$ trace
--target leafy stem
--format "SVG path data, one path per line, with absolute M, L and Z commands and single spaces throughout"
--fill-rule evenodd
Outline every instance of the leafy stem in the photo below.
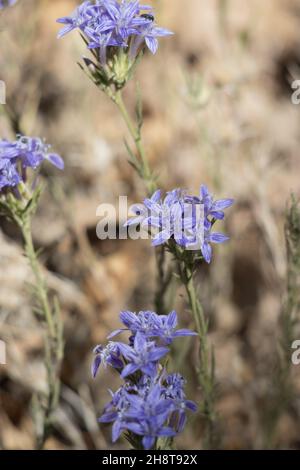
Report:
M 217 436 L 215 430 L 216 426 L 215 397 L 216 388 L 215 375 L 215 359 L 213 349 L 210 349 L 208 343 L 208 322 L 205 316 L 203 308 L 198 296 L 194 280 L 195 268 L 195 264 L 189 252 L 181 251 L 179 247 L 175 245 L 174 249 L 176 258 L 178 263 L 178 269 L 180 278 L 185 288 L 189 304 L 194 320 L 197 332 L 199 336 L 199 357 L 198 378 L 203 396 L 201 409 L 206 423 L 205 436 L 205 446 L 209 448 L 215 447 L 217 443 Z
M 157 186 L 152 172 L 151 172 L 146 154 L 142 141 L 141 128 L 142 130 L 143 120 L 141 108 L 140 96 L 138 96 L 136 112 L 137 116 L 137 124 L 134 124 L 125 104 L 123 98 L 121 89 L 115 93 L 113 100 L 116 103 L 131 136 L 136 148 L 138 158 L 134 157 L 134 154 L 130 151 L 129 147 L 127 147 L 133 161 L 131 162 L 145 183 L 148 195 L 151 195 L 157 188 Z
M 29 262 L 34 278 L 33 290 L 36 301 L 36 306 L 34 311 L 37 317 L 45 326 L 45 340 L 44 345 L 45 357 L 44 361 L 46 368 L 48 392 L 46 397 L 36 396 L 33 401 L 34 407 L 34 415 L 36 427 L 36 447 L 42 449 L 48 436 L 50 435 L 53 423 L 53 415 L 59 403 L 60 387 L 59 371 L 63 355 L 63 325 L 61 320 L 59 304 L 57 299 L 50 300 L 47 284 L 38 259 L 38 254 L 35 249 L 32 237 L 32 216 L 36 210 L 41 192 L 41 188 L 36 188 L 32 196 L 29 192 L 26 186 L 23 184 L 18 186 L 18 194 L 16 198 L 13 194 L 8 194 L 6 198 L 2 198 L 0 202 L 1 214 L 11 220 L 19 227 L 23 238 L 25 255 Z

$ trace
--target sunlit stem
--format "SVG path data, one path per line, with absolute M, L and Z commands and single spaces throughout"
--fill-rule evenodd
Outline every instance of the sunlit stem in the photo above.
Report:
M 148 194 L 151 195 L 157 188 L 150 169 L 145 150 L 143 145 L 142 140 L 141 132 L 139 126 L 134 124 L 127 109 L 122 96 L 122 91 L 120 90 L 116 92 L 114 100 L 119 109 L 122 116 L 130 134 L 135 145 L 136 149 L 141 165 L 141 177 L 145 182 Z
M 210 350 L 208 343 L 208 322 L 205 316 L 203 308 L 196 291 L 194 280 L 194 270 L 187 259 L 178 253 L 178 265 L 180 277 L 186 291 L 190 308 L 194 319 L 196 329 L 199 336 L 199 357 L 198 378 L 202 393 L 202 403 L 201 410 L 206 421 L 205 432 L 205 447 L 212 448 L 216 446 L 216 439 L 215 426 L 216 422 L 215 401 L 215 374 L 214 355 L 213 350 Z

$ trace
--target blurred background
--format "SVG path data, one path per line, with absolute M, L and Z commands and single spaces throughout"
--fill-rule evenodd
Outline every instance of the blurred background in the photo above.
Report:
M 218 228 L 231 236 L 230 243 L 215 248 L 212 265 L 201 267 L 198 278 L 199 292 L 206 312 L 210 319 L 210 342 L 215 346 L 218 389 L 217 409 L 220 414 L 221 449 L 284 448 L 300 448 L 300 366 L 292 366 L 291 372 L 294 388 L 278 417 L 275 409 L 283 403 L 276 386 L 278 340 L 281 336 L 279 319 L 286 290 L 286 253 L 284 230 L 286 207 L 292 191 L 299 197 L 299 175 L 300 107 L 291 103 L 291 82 L 300 77 L 300 1 L 290 0 L 153 0 L 158 23 L 176 33 L 174 37 L 161 40 L 157 56 L 147 54 L 139 65 L 136 76 L 142 90 L 145 118 L 144 139 L 152 166 L 159 175 L 160 185 L 165 191 L 180 186 L 197 195 L 201 183 L 207 184 L 217 198 L 233 197 L 237 202 L 228 212 L 225 225 Z M 128 448 L 122 440 L 112 447 L 109 428 L 99 427 L 97 419 L 109 397 L 107 389 L 117 387 L 116 376 L 107 369 L 92 381 L 90 373 L 93 346 L 104 341 L 108 333 L 119 325 L 119 310 L 151 310 L 155 288 L 155 261 L 149 241 L 113 240 L 100 241 L 96 236 L 97 206 L 102 203 L 118 204 L 118 195 L 128 195 L 130 204 L 144 198 L 144 188 L 128 164 L 124 140 L 128 135 L 116 108 L 88 79 L 76 64 L 86 52 L 79 35 L 74 33 L 58 41 L 56 18 L 70 13 L 79 2 L 71 0 L 19 0 L 18 4 L 0 13 L 0 79 L 6 81 L 7 103 L 0 114 L 0 137 L 13 139 L 16 133 L 45 137 L 64 158 L 67 167 L 62 174 L 49 167 L 44 169 L 47 185 L 34 224 L 34 240 L 41 253 L 50 289 L 58 293 L 65 323 L 65 354 L 61 376 L 63 386 L 55 433 L 45 444 L 48 449 L 87 449 Z M 31 415 L 31 394 L 45 389 L 45 372 L 43 364 L 43 333 L 31 310 L 30 270 L 23 255 L 20 235 L 13 226 L 1 219 L 0 244 L 0 338 L 7 343 L 7 365 L 0 367 L 0 449 L 28 449 L 34 447 L 34 432 Z M 196 358 L 195 341 L 186 339 L 185 350 L 174 351 L 171 368 L 181 371 L 188 380 L 187 395 L 197 401 L 200 397 L 195 371 Z M 203 429 L 200 416 L 195 416 L 177 442 L 178 449 L 201 449 Z M 176 292 L 175 304 L 181 326 L 192 326 L 183 291 Z M 126 87 L 125 100 L 134 112 L 135 82 Z

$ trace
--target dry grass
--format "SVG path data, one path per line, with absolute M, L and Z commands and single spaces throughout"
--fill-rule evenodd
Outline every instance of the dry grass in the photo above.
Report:
M 145 57 L 138 70 L 138 79 L 142 88 L 145 113 L 144 135 L 153 166 L 161 174 L 160 183 L 166 190 L 180 185 L 196 192 L 201 182 L 206 182 L 218 196 L 233 196 L 237 201 L 227 220 L 226 229 L 232 240 L 226 247 L 217 248 L 212 266 L 200 272 L 202 302 L 211 317 L 211 341 L 215 344 L 219 387 L 218 409 L 223 419 L 223 447 L 227 449 L 258 448 L 264 445 L 262 420 L 273 372 L 273 362 L 276 349 L 277 323 L 284 293 L 286 264 L 283 228 L 285 207 L 291 191 L 299 195 L 299 107 L 291 105 L 290 81 L 299 75 L 299 6 L 296 0 L 186 0 L 166 0 L 151 1 L 156 7 L 160 23 L 176 32 L 175 38 L 163 40 L 159 54 Z M 96 237 L 96 208 L 102 202 L 117 203 L 118 195 L 128 195 L 133 202 L 143 197 L 143 189 L 128 165 L 123 140 L 125 129 L 114 107 L 83 75 L 76 63 L 83 53 L 83 46 L 76 34 L 57 42 L 55 18 L 70 11 L 76 2 L 69 0 L 19 0 L 19 5 L 3 13 L 0 18 L 1 35 L 0 78 L 7 83 L 8 109 L 13 113 L 15 128 L 11 128 L 6 115 L 0 115 L 1 137 L 12 137 L 16 131 L 46 137 L 65 158 L 66 170 L 63 175 L 47 174 L 49 191 L 44 195 L 34 226 L 35 243 L 41 248 L 50 286 L 59 293 L 65 321 L 66 349 L 62 373 L 63 393 L 57 417 L 57 432 L 47 443 L 47 448 L 111 448 L 108 432 L 99 430 L 95 419 L 107 399 L 107 387 L 115 381 L 110 372 L 93 382 L 90 377 L 91 350 L 118 322 L 118 313 L 122 308 L 145 309 L 151 306 L 154 284 L 153 253 L 147 241 L 99 241 Z M 22 254 L 19 235 L 3 220 L 0 243 L 0 337 L 8 343 L 8 365 L 0 367 L 0 448 L 32 448 L 34 442 L 30 411 L 31 392 L 45 388 L 41 333 L 31 314 L 29 292 L 26 286 L 30 275 Z M 295 400 L 280 420 L 274 446 L 299 449 L 299 400 Z M 201 423 L 195 420 L 177 442 L 181 448 L 199 448 L 201 444 Z M 182 370 L 191 382 L 190 392 L 197 399 L 194 365 L 183 362 Z M 177 307 L 183 324 L 189 320 L 182 297 L 178 294 Z M 132 83 L 127 90 L 127 102 L 133 103 L 134 87 Z M 192 96 L 188 86 L 191 80 L 201 82 Z M 299 369 L 294 369 L 293 375 L 300 391 Z

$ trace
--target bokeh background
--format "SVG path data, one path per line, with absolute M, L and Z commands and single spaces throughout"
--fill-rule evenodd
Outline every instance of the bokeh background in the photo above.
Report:
M 291 103 L 291 82 L 300 77 L 300 2 L 292 0 L 153 0 L 158 22 L 176 33 L 174 37 L 163 39 L 157 56 L 147 54 L 139 65 L 136 76 L 142 91 L 145 117 L 144 138 L 152 166 L 159 175 L 160 185 L 166 190 L 181 186 L 197 194 L 201 183 L 206 183 L 217 197 L 234 197 L 237 203 L 228 212 L 224 229 L 231 237 L 230 243 L 215 248 L 213 263 L 200 269 L 198 281 L 200 295 L 210 322 L 210 341 L 215 346 L 218 387 L 217 407 L 221 418 L 221 447 L 226 449 L 285 448 L 300 448 L 299 431 L 300 402 L 296 392 L 280 416 L 271 442 L 268 437 L 269 421 L 267 406 L 273 396 L 279 332 L 278 321 L 286 289 L 286 259 L 283 221 L 291 191 L 299 196 L 299 175 L 300 107 Z M 155 262 L 149 241 L 112 240 L 100 241 L 96 237 L 97 206 L 102 203 L 118 204 L 118 195 L 128 195 L 129 202 L 141 201 L 145 189 L 128 164 L 124 140 L 127 131 L 113 104 L 90 82 L 77 65 L 86 51 L 77 33 L 58 41 L 56 18 L 71 12 L 78 2 L 71 0 L 19 0 L 17 5 L 2 12 L 0 18 L 0 79 L 7 83 L 7 102 L 0 115 L 0 137 L 13 138 L 17 132 L 45 137 L 65 159 L 66 168 L 63 174 L 48 167 L 43 171 L 48 184 L 34 222 L 34 240 L 41 254 L 50 288 L 59 294 L 65 325 L 65 354 L 61 376 L 63 386 L 55 433 L 45 444 L 48 449 L 88 449 L 127 448 L 124 440 L 112 447 L 109 428 L 98 427 L 97 418 L 109 397 L 107 388 L 117 387 L 116 378 L 109 370 L 101 372 L 95 381 L 90 378 L 92 347 L 104 341 L 109 331 L 118 326 L 118 315 L 121 309 L 142 310 L 151 309 L 155 286 Z M 7 343 L 7 366 L 0 366 L 0 449 L 26 449 L 34 447 L 34 431 L 31 416 L 31 398 L 34 393 L 45 389 L 45 372 L 43 364 L 43 333 L 31 310 L 30 270 L 23 255 L 20 236 L 12 225 L 1 219 L 0 244 L 0 338 Z M 195 341 L 187 339 L 187 344 L 174 351 L 171 367 L 179 369 L 188 379 L 188 395 L 197 401 L 200 396 L 195 373 L 196 359 Z M 195 416 L 177 442 L 178 448 L 201 449 L 203 429 L 200 416 Z M 192 326 L 182 290 L 173 295 L 181 325 Z M 126 90 L 127 105 L 134 111 L 135 86 L 132 82 Z M 297 393 L 300 389 L 300 366 L 292 366 L 292 374 Z

